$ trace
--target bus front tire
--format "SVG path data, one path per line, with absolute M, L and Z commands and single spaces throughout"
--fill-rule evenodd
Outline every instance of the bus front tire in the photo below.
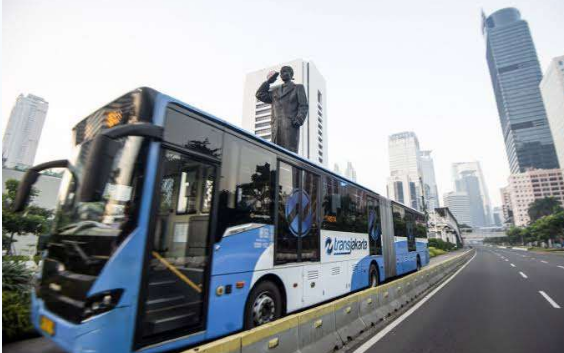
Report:
M 379 277 L 377 269 L 375 265 L 373 264 L 370 265 L 369 276 L 369 286 L 372 287 L 376 287 L 379 283 Z
M 282 297 L 278 288 L 272 281 L 263 281 L 254 287 L 249 296 L 245 309 L 244 328 L 247 330 L 273 321 L 281 317 L 282 311 Z

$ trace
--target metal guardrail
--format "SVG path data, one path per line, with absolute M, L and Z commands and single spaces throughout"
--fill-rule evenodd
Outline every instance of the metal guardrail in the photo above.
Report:
M 374 326 L 437 284 L 460 267 L 470 259 L 474 251 L 470 250 L 436 265 L 423 268 L 419 271 L 392 282 L 364 290 L 302 312 L 291 315 L 254 329 L 236 334 L 188 350 L 183 353 L 244 353 L 248 352 L 289 353 L 297 352 L 306 353 L 328 353 L 340 348 L 369 328 Z

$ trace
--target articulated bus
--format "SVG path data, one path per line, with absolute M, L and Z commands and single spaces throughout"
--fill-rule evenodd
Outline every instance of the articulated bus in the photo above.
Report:
M 385 198 L 310 161 L 208 114 L 149 88 L 140 88 L 120 97 L 78 123 L 73 130 L 75 148 L 71 159 L 49 162 L 30 168 L 20 185 L 14 209 L 22 211 L 29 198 L 29 192 L 40 171 L 50 168 L 66 168 L 59 194 L 53 229 L 45 241 L 42 263 L 32 297 L 32 322 L 38 330 L 69 352 L 159 352 L 187 347 L 261 325 L 281 317 L 416 270 L 429 263 L 425 215 Z

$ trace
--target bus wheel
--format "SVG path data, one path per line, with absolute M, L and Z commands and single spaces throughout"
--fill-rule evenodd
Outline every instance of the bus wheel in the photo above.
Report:
M 273 282 L 265 281 L 260 283 L 252 290 L 246 305 L 244 323 L 245 321 L 245 329 L 250 329 L 275 320 L 281 317 L 282 309 L 282 298 L 278 288 Z
M 421 263 L 420 258 L 421 257 L 417 256 L 417 269 L 415 270 L 419 271 L 421 268 Z
M 376 287 L 379 283 L 379 277 L 377 269 L 375 265 L 373 264 L 371 264 L 369 272 L 369 286 L 372 287 Z

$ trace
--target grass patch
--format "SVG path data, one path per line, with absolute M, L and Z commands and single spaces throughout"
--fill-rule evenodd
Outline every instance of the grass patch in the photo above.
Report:
M 438 249 L 434 247 L 429 247 L 428 249 L 430 257 L 434 257 L 445 254 L 446 252 L 446 251 L 439 249 Z

